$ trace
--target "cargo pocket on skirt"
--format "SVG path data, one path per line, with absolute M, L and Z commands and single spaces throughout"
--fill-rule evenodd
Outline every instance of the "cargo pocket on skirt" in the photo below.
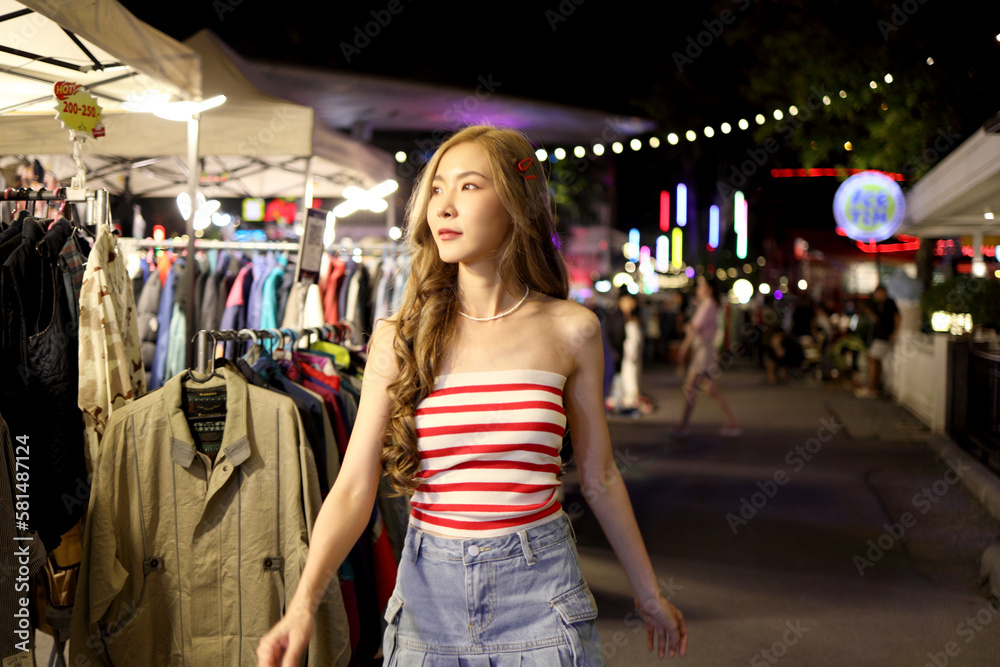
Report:
M 565 627 L 565 634 L 573 656 L 572 667 L 603 667 L 604 663 L 600 640 L 596 629 L 597 608 L 593 597 L 585 582 L 550 601 L 551 606 L 559 613 Z
M 393 667 L 395 664 L 395 657 L 399 620 L 402 611 L 403 601 L 397 594 L 393 594 L 388 601 L 384 617 L 387 624 L 384 634 L 382 647 L 383 663 L 385 667 Z

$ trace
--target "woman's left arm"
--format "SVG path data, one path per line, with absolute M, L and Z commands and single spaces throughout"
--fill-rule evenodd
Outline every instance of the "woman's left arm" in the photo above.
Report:
M 647 625 L 647 643 L 649 650 L 653 650 L 654 638 L 658 641 L 658 653 L 661 658 L 668 652 L 671 657 L 678 653 L 685 655 L 687 646 L 687 632 L 681 612 L 664 598 L 637 524 L 629 497 L 612 452 L 603 399 L 603 352 L 599 319 L 594 314 L 582 308 L 569 328 L 569 350 L 573 355 L 574 369 L 567 380 L 564 401 L 573 442 L 574 455 L 580 475 L 581 490 L 623 566 L 634 594 L 636 604 Z

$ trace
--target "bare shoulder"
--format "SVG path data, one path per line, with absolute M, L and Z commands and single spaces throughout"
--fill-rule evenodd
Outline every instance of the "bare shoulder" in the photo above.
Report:
M 552 332 L 557 338 L 563 349 L 574 354 L 595 339 L 599 341 L 601 328 L 598 316 L 591 310 L 585 306 L 570 300 L 558 299 L 545 296 L 540 304 L 545 313 Z
M 388 337 L 390 340 L 395 335 L 398 319 L 398 313 L 391 314 L 391 316 L 377 320 L 374 324 L 374 328 L 372 336 L 372 340 L 374 341 L 376 337 Z

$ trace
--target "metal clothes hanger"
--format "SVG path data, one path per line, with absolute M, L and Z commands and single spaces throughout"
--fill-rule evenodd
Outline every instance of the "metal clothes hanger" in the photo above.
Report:
M 203 378 L 198 378 L 191 369 L 187 369 L 183 382 L 189 381 L 200 384 L 204 383 L 213 378 L 225 379 L 222 374 L 215 370 L 215 348 L 217 344 L 216 335 L 216 331 L 207 331 L 206 334 L 212 339 L 211 348 L 211 353 L 208 362 L 208 374 Z M 196 341 L 198 337 L 197 333 L 192 342 Z

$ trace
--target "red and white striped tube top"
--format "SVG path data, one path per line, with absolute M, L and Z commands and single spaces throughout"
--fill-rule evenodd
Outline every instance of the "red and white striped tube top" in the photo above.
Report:
M 553 520 L 563 513 L 556 496 L 559 485 L 560 452 L 567 422 L 562 400 L 565 376 L 536 369 L 461 373 L 438 376 L 435 389 L 420 402 L 414 415 L 421 459 L 419 476 L 422 480 L 411 500 L 411 521 L 415 527 L 438 534 L 462 538 L 505 535 Z

